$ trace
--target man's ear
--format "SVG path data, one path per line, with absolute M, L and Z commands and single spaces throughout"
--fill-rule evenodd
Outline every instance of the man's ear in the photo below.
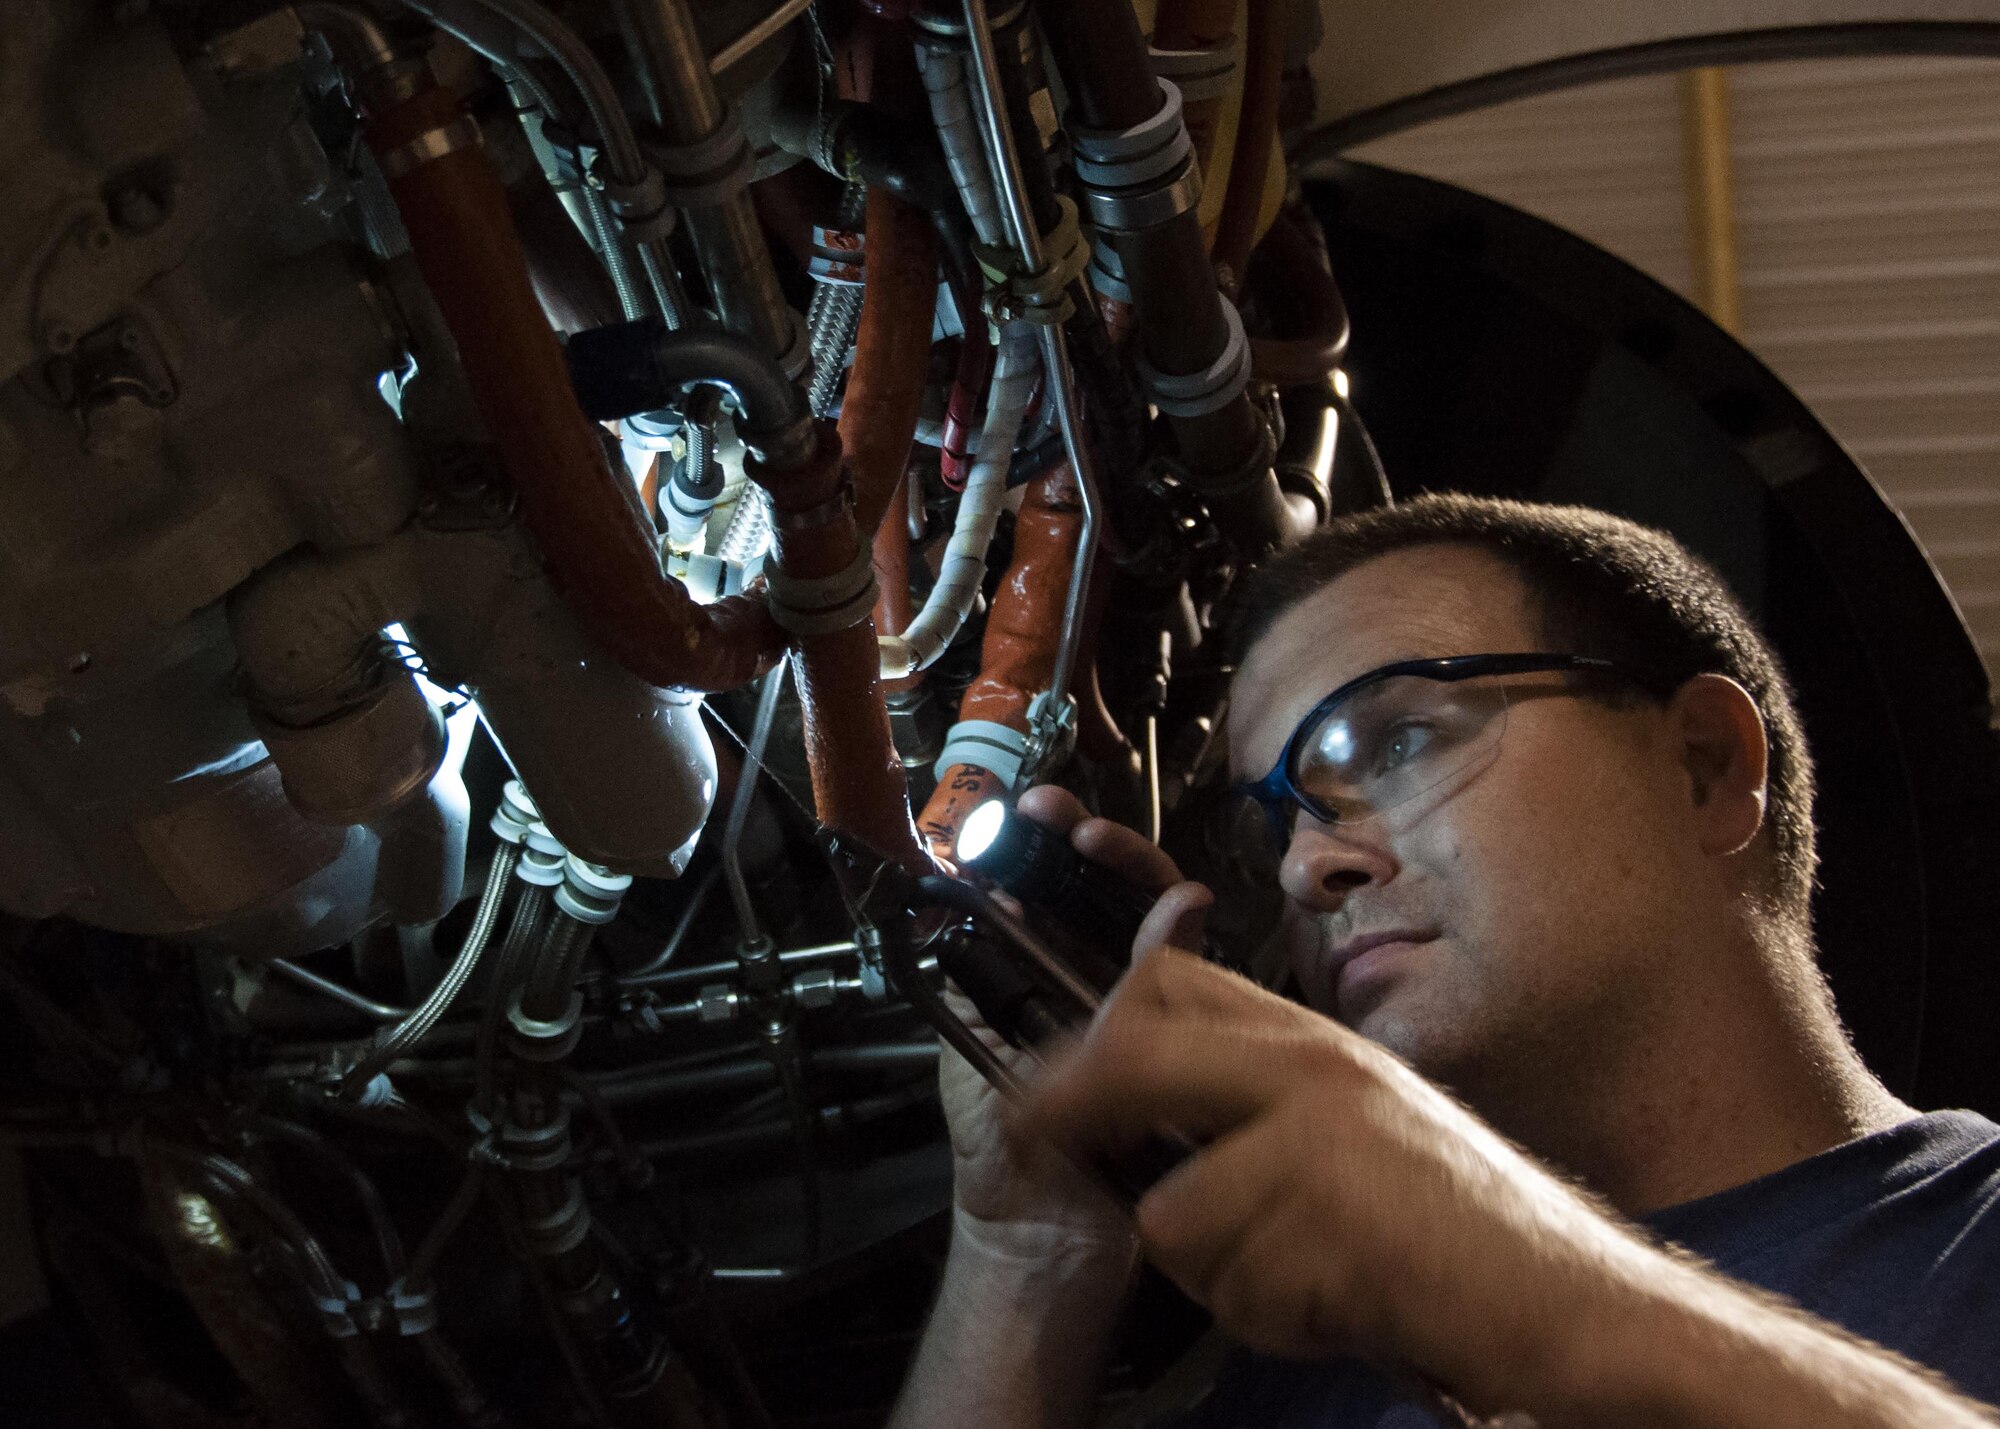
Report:
M 1724 675 L 1707 673 L 1692 677 L 1678 689 L 1668 705 L 1669 728 L 1678 741 L 1704 853 L 1720 856 L 1738 853 L 1753 840 L 1762 824 L 1767 794 L 1768 745 L 1761 715 L 1755 700 L 1740 684 Z

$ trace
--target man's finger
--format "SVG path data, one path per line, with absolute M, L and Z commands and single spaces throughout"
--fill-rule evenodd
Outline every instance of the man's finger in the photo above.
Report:
M 1214 893 L 1204 885 L 1197 883 L 1176 883 L 1164 891 L 1142 922 L 1134 940 L 1133 957 L 1142 958 L 1161 949 L 1193 950 L 1202 947 L 1208 912 L 1214 901 Z
M 1017 811 L 1043 825 L 1066 835 L 1091 818 L 1091 814 L 1076 795 L 1056 785 L 1038 785 L 1023 792 L 1016 803 Z
M 1298 1038 L 1288 1019 L 1272 1022 L 1187 1012 L 1164 1014 L 1154 1007 L 1116 1009 L 1109 1003 L 1070 1056 L 1053 1060 L 1021 1104 L 1016 1118 L 1020 1132 L 1087 1149 L 1116 1150 L 1159 1130 L 1203 1137 L 1220 1134 L 1260 1113 L 1274 1096 L 1273 1066 Z
M 1181 881 L 1182 876 L 1172 857 L 1135 830 L 1111 820 L 1099 817 L 1086 819 L 1071 830 L 1071 842 L 1083 856 L 1114 870 L 1120 877 L 1149 892 L 1159 892 Z

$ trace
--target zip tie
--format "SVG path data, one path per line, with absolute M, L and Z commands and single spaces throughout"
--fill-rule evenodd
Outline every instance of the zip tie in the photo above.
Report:
M 1141 354 L 1134 359 L 1135 370 L 1157 409 L 1170 416 L 1188 418 L 1204 416 L 1225 407 L 1246 389 L 1250 374 L 1251 358 L 1242 319 L 1235 305 L 1215 294 L 1230 333 L 1227 343 L 1211 364 L 1201 372 L 1179 375 L 1162 373 Z
M 808 636 L 830 634 L 859 624 L 871 617 L 878 595 L 871 549 L 864 545 L 847 569 L 827 577 L 794 579 L 773 563 L 765 571 L 771 616 L 780 627 L 793 635 Z

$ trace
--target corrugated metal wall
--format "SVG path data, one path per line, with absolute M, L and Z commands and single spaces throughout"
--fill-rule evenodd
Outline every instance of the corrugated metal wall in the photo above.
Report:
M 1780 63 L 1730 71 L 1744 340 L 1812 404 L 1905 514 L 1960 603 L 1990 665 L 2000 668 L 2000 62 L 1920 59 Z M 1622 81 L 1522 101 L 1445 121 L 1356 150 L 1357 157 L 1447 179 L 1529 210 L 1593 240 L 1687 295 L 1691 283 L 1679 79 L 1664 76 Z

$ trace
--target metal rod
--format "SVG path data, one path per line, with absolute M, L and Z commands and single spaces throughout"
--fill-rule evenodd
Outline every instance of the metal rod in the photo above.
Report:
M 1073 674 L 1081 633 L 1083 609 L 1096 554 L 1099 492 L 1094 456 L 1083 427 L 1066 334 L 1060 324 L 1037 324 L 1037 334 L 1062 441 L 1079 489 L 1083 517 L 1048 696 L 1049 715 L 1060 720 Z M 1035 225 L 1021 159 L 1005 103 L 997 53 L 984 0 L 962 0 L 973 64 L 975 98 L 982 112 L 992 166 L 1006 222 L 1029 272 L 1039 272 L 1045 264 L 1042 236 Z
M 1724 68 L 1706 67 L 1684 72 L 1681 90 L 1686 174 L 1685 178 L 1692 267 L 1699 303 L 1717 325 L 1735 335 L 1741 328 L 1741 297 L 1734 196 L 1728 75 Z
M 740 847 L 758 774 L 761 770 L 788 664 L 781 662 L 766 676 L 738 784 L 733 798 L 720 855 L 743 941 L 746 945 L 761 943 L 765 938 L 741 868 Z
M 376 1001 L 287 959 L 271 958 L 264 963 L 266 967 L 299 986 L 319 994 L 381 1022 L 398 1022 L 409 1016 L 414 1009 Z
M 1147 714 L 1144 721 L 1144 748 L 1145 774 L 1148 796 L 1148 835 L 1151 842 L 1157 845 L 1162 837 L 1163 827 L 1162 795 L 1158 743 L 1159 718 L 1158 714 Z
M 811 7 L 813 0 L 785 0 L 784 4 L 732 41 L 708 61 L 711 74 L 719 75 L 746 57 Z
M 665 968 L 654 971 L 624 975 L 615 980 L 621 988 L 658 988 L 690 985 L 733 979 L 741 970 L 741 964 L 734 959 L 697 965 Z M 807 965 L 861 955 L 853 941 L 849 940 L 782 951 L 776 955 L 781 966 Z

